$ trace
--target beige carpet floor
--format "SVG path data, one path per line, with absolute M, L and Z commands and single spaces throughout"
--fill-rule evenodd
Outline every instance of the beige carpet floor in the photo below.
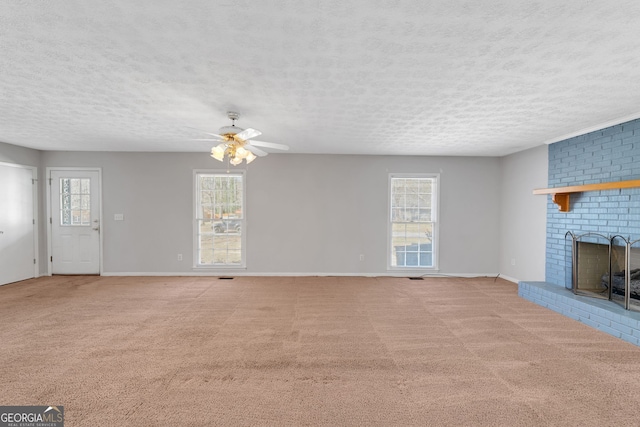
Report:
M 640 349 L 517 297 L 517 285 L 503 280 L 439 278 L 413 282 L 405 278 L 289 277 L 248 277 L 225 280 L 209 277 L 75 277 L 53 276 L 0 286 L 0 405 L 64 405 L 66 426 L 571 426 L 640 426 Z

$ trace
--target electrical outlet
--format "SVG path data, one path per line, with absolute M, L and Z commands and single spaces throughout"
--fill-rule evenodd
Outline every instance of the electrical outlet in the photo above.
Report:
M 364 261 L 365 257 L 364 254 L 360 254 L 359 259 L 360 261 Z
M 514 266 L 516 265 L 516 260 L 515 258 L 511 258 L 511 265 Z
M 178 261 L 182 261 L 183 259 L 183 254 L 177 254 L 177 259 Z

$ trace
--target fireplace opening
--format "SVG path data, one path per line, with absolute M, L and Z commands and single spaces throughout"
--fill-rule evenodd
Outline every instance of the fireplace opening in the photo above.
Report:
M 594 297 L 607 299 L 621 305 L 628 310 L 640 311 L 640 240 L 632 242 L 621 236 L 609 237 L 594 233 L 586 233 L 578 236 L 568 232 L 572 237 L 572 289 L 574 293 Z
M 574 282 L 574 291 L 582 293 L 595 294 L 592 296 L 600 296 L 608 299 L 608 278 L 605 284 L 602 277 L 609 277 L 609 270 L 610 246 L 608 241 L 606 244 L 589 242 L 577 241 L 575 246 L 576 250 L 576 264 L 574 270 L 575 275 Z

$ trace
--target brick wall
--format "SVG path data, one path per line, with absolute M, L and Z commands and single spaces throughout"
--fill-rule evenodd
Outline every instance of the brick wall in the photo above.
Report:
M 592 232 L 608 235 L 620 234 L 626 238 L 640 239 L 640 188 L 600 191 L 571 194 L 570 212 L 564 213 L 558 211 L 557 207 L 548 195 L 547 221 L 546 281 L 555 285 L 571 287 L 571 239 L 564 236 L 568 230 L 577 234 Z M 554 187 L 636 179 L 640 179 L 640 119 L 565 140 L 549 145 L 549 187 Z

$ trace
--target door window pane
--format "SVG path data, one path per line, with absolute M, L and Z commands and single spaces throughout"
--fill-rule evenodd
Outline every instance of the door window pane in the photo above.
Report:
M 91 212 L 90 207 L 91 203 L 90 184 L 90 178 L 60 178 L 60 204 L 61 208 L 60 216 L 61 226 L 91 226 Z

